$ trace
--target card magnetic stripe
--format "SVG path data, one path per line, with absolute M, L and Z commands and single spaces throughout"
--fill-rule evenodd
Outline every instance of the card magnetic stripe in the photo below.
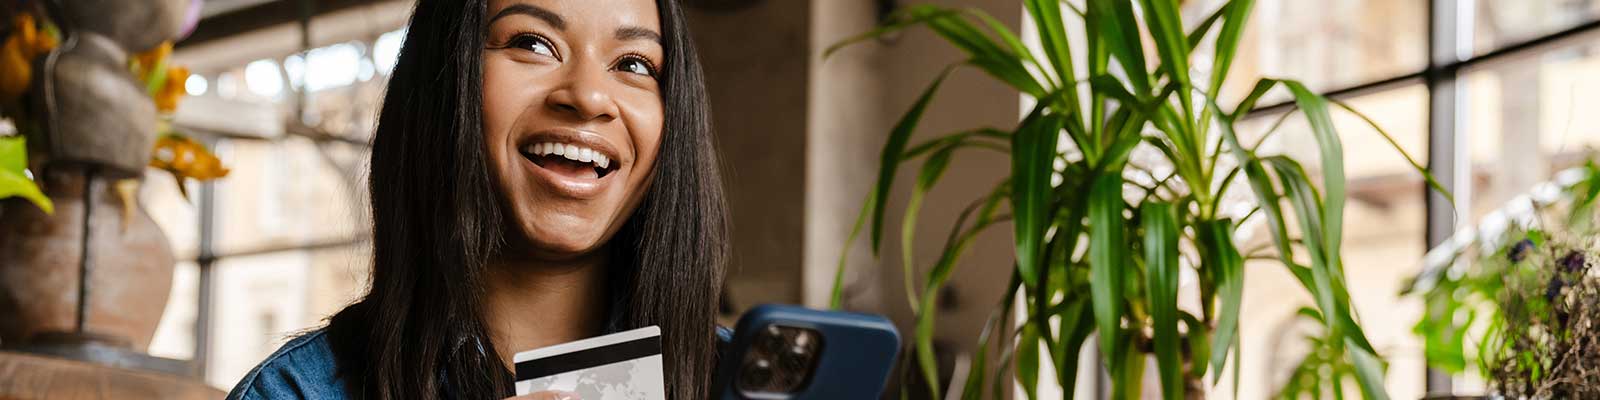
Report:
M 661 355 L 660 336 L 651 336 L 621 343 L 582 350 L 516 363 L 515 368 L 516 378 L 518 382 L 579 370 L 642 358 L 654 355 Z

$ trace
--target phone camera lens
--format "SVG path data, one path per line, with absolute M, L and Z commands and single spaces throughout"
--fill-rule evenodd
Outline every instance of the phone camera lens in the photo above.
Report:
M 755 358 L 747 361 L 742 371 L 740 378 L 740 386 L 749 389 L 763 389 L 770 386 L 773 375 L 773 369 L 770 361 L 765 358 Z
M 811 334 L 807 331 L 803 330 L 797 330 L 794 334 L 793 343 L 797 346 L 803 347 L 811 345 L 812 338 Z
M 773 324 L 761 327 L 751 340 L 749 350 L 745 353 L 737 383 L 741 390 L 753 393 L 798 393 L 806 387 L 815 369 L 824 345 L 821 333 L 811 329 Z
M 790 347 L 788 357 L 799 360 L 808 360 L 811 356 L 811 349 L 809 347 L 802 345 L 797 345 Z
M 786 345 L 786 341 L 784 335 L 783 328 L 776 325 L 768 325 L 763 331 L 759 341 L 759 348 L 768 354 L 780 354 Z
M 807 347 L 795 345 L 789 348 L 779 358 L 780 365 L 779 369 L 786 375 L 791 375 L 804 376 L 809 372 L 812 360 L 811 350 Z

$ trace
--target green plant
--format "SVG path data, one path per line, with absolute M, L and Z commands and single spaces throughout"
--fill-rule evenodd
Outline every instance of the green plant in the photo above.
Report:
M 1426 355 L 1433 367 L 1460 374 L 1474 365 L 1497 394 L 1512 398 L 1594 398 L 1600 395 L 1600 306 L 1600 274 L 1592 261 L 1600 254 L 1597 238 L 1595 201 L 1600 198 L 1600 167 L 1591 162 L 1583 168 L 1571 170 L 1578 178 L 1565 192 L 1564 201 L 1533 204 L 1526 216 L 1509 218 L 1522 222 L 1502 232 L 1481 232 L 1480 246 L 1462 246 L 1444 254 L 1436 265 L 1418 276 L 1408 291 L 1422 297 L 1426 311 L 1413 330 L 1424 339 Z
M 53 213 L 53 203 L 43 194 L 35 183 L 26 173 L 27 165 L 27 152 L 25 140 L 22 136 L 0 136 L 0 199 L 11 197 L 20 197 L 29 201 L 46 213 Z
M 1341 258 L 1345 182 L 1341 143 L 1330 116 L 1330 101 L 1292 80 L 1261 79 L 1242 101 L 1226 109 L 1217 101 L 1252 8 L 1251 0 L 1231 0 L 1187 33 L 1181 25 L 1178 0 L 1086 0 L 1083 10 L 1056 0 L 1024 0 L 1024 6 L 1035 25 L 1042 54 L 1030 50 L 1016 34 L 982 11 L 922 5 L 902 8 L 889 23 L 829 48 L 823 56 L 843 46 L 914 26 L 926 26 L 971 57 L 952 66 L 973 66 L 1038 101 L 1036 106 L 1012 129 L 983 128 L 949 134 L 914 146 L 907 142 L 948 71 L 933 82 L 889 133 L 875 190 L 869 195 L 849 241 L 869 222 L 872 250 L 881 249 L 887 198 L 900 165 L 924 157 L 900 230 L 909 304 L 916 313 L 915 361 L 929 392 L 941 396 L 932 343 L 936 298 L 972 238 L 1005 221 L 1011 222 L 1015 251 L 1010 290 L 994 311 L 1001 316 L 1020 298 L 1028 316 L 1015 331 L 1016 346 L 1005 335 L 983 334 L 981 350 L 1000 341 L 1005 352 L 994 367 L 980 353 L 962 392 L 969 398 L 981 397 L 987 384 L 998 395 L 1004 370 L 1010 369 L 1031 398 L 1038 383 L 1040 354 L 1048 356 L 1059 385 L 1073 387 L 1080 346 L 1096 331 L 1102 360 L 1111 373 L 1114 399 L 1138 398 L 1146 353 L 1155 357 L 1164 398 L 1175 399 L 1204 390 L 1207 372 L 1219 380 L 1230 353 L 1236 359 L 1245 259 L 1273 259 L 1291 272 L 1314 298 L 1316 315 L 1326 330 L 1326 354 L 1348 360 L 1365 397 L 1386 398 L 1382 382 L 1385 367 L 1358 324 L 1348 297 Z M 911 245 L 923 196 L 938 180 L 955 152 L 976 147 L 1010 154 L 1011 175 L 964 211 L 919 292 L 914 286 Z M 1266 93 L 1279 87 L 1288 91 L 1310 125 L 1320 153 L 1319 186 L 1300 160 L 1280 155 L 1264 155 L 1239 140 L 1234 128 Z M 1260 252 L 1244 252 L 1232 239 L 1241 221 L 1263 217 L 1273 243 Z M 1242 179 L 1258 201 L 1257 209 L 1235 220 L 1225 213 L 1224 197 Z M 1178 308 L 1180 269 L 1194 268 L 1199 279 L 1198 311 Z M 1156 176 L 1144 165 L 1131 164 L 1128 157 L 1137 148 L 1154 149 L 1174 173 Z M 1195 49 L 1214 35 L 1210 76 L 1193 76 L 1189 62 Z M 1085 26 L 1087 49 L 1073 48 L 1064 27 L 1066 18 L 1079 18 Z M 832 302 L 837 308 L 845 260 L 841 257 Z M 999 317 L 991 319 L 986 332 L 1010 332 Z M 1158 56 L 1147 61 L 1145 33 Z M 1441 187 L 1412 160 L 1433 188 Z M 1068 151 L 1057 151 L 1061 139 L 1069 140 Z M 1153 177 L 1154 184 L 1133 178 L 1140 174 Z

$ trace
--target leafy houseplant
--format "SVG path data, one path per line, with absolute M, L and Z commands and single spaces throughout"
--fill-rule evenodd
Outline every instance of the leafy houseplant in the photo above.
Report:
M 169 63 L 174 44 L 167 38 L 181 32 L 167 32 L 152 26 L 106 22 L 116 18 L 163 18 L 177 8 L 132 4 L 120 4 L 147 13 L 129 17 L 124 9 L 106 9 L 93 13 L 94 6 L 68 8 L 73 17 L 91 20 L 78 22 L 101 29 L 133 29 L 112 40 L 89 31 L 81 34 L 83 44 L 64 40 L 63 31 L 32 4 L 20 1 L 18 9 L 0 8 L 0 54 L 0 119 L 9 119 L 21 134 L 0 137 L 0 199 L 22 196 L 47 213 L 53 213 L 53 204 L 25 172 L 29 147 L 25 145 L 26 137 L 36 138 L 34 150 L 73 162 L 98 164 L 120 176 L 119 194 L 130 208 L 133 200 L 131 178 L 141 176 L 146 165 L 172 174 L 181 193 L 187 198 L 184 182 L 189 179 L 205 181 L 225 176 L 229 172 L 211 152 L 198 142 L 172 129 L 171 120 L 185 93 L 184 84 L 190 74 L 186 67 Z M 81 122 L 89 116 L 72 113 L 111 115 L 115 126 L 124 126 L 127 132 L 102 132 L 99 125 Z M 151 145 L 137 138 L 144 130 L 160 133 L 146 152 L 144 145 Z M 134 44 L 144 50 L 129 57 L 118 44 Z M 41 60 L 56 52 L 73 67 Z M 47 129 L 44 122 L 53 118 L 72 122 Z M 47 92 L 63 99 L 48 102 L 41 100 Z M 125 126 L 128 121 L 150 122 L 149 126 Z M 163 21 L 169 24 L 171 29 L 180 29 L 176 21 Z M 98 66 L 102 69 L 72 68 L 83 65 Z M 62 82 L 95 82 L 91 84 L 71 85 Z M 141 113 L 152 113 L 151 118 L 138 118 Z M 125 150 L 120 144 L 138 144 Z M 122 93 L 132 93 L 127 97 L 114 97 Z M 138 107 L 147 102 L 154 107 Z
M 845 45 L 915 26 L 926 26 L 971 57 L 955 66 L 973 66 L 1038 101 L 1036 106 L 1012 129 L 972 129 L 911 146 L 909 138 L 949 69 L 927 88 L 889 134 L 875 190 L 869 195 L 849 240 L 853 242 L 868 220 L 873 251 L 881 248 L 886 200 L 900 165 L 924 157 L 901 228 L 909 301 L 916 314 L 914 359 L 929 393 L 941 397 L 932 343 L 936 298 L 973 237 L 1004 221 L 1012 222 L 1015 256 L 1009 288 L 984 330 L 971 372 L 960 391 L 967 399 L 1002 393 L 1002 375 L 1009 369 L 1031 398 L 1039 382 L 1041 354 L 1052 364 L 1057 384 L 1073 388 L 1080 347 L 1093 333 L 1113 383 L 1112 399 L 1138 398 L 1147 354 L 1155 358 L 1164 399 L 1202 396 L 1208 373 L 1219 380 L 1232 353 L 1237 379 L 1239 322 L 1246 259 L 1269 258 L 1289 270 L 1315 299 L 1316 316 L 1326 330 L 1327 355 L 1347 360 L 1364 396 L 1385 399 L 1382 379 L 1385 365 L 1367 339 L 1352 310 L 1341 258 L 1345 180 L 1341 143 L 1330 116 L 1330 101 L 1293 80 L 1261 79 L 1241 102 L 1224 107 L 1218 100 L 1254 2 L 1231 0 L 1186 33 L 1175 0 L 1086 0 L 1082 9 L 1058 0 L 1024 0 L 1042 52 L 1032 51 L 1014 32 L 981 11 L 922 5 L 903 8 L 885 25 L 831 47 L 823 56 Z M 914 289 L 910 245 L 923 195 L 935 184 L 956 151 L 977 148 L 998 150 L 1010 154 L 1011 175 L 963 212 L 920 291 Z M 1241 143 L 1234 129 L 1264 95 L 1276 88 L 1286 89 L 1308 121 L 1321 156 L 1315 176 L 1296 158 L 1257 153 L 1258 144 Z M 1243 252 L 1232 235 L 1253 217 L 1269 231 L 1272 243 L 1259 252 Z M 1198 310 L 1179 308 L 1180 269 L 1194 268 L 1199 286 Z M 1225 195 L 1243 185 L 1253 192 L 1257 208 L 1245 215 L 1228 215 Z M 1208 77 L 1190 71 L 1195 49 L 1208 39 L 1215 43 Z M 993 333 L 1011 330 L 1003 318 L 1017 301 L 1026 305 L 1026 318 L 1015 328 L 1016 342 Z M 1073 48 L 1065 29 L 1066 18 L 1079 18 L 1085 26 L 1087 48 Z M 1136 149 L 1158 154 L 1156 163 L 1129 162 Z M 1005 353 L 991 367 L 986 352 L 997 340 Z M 838 307 L 844 264 L 842 257 L 832 301 Z M 1415 161 L 1410 162 L 1435 189 L 1441 188 Z M 1146 59 L 1147 33 L 1158 57 Z
M 1465 247 L 1438 259 L 1444 261 L 1418 277 L 1414 288 L 1425 301 L 1426 312 L 1415 328 L 1424 339 L 1428 358 L 1437 368 L 1459 373 L 1474 363 L 1496 394 L 1511 398 L 1594 398 L 1600 395 L 1600 270 L 1593 262 L 1600 253 L 1597 237 L 1595 203 L 1600 197 L 1600 167 L 1593 164 L 1572 171 L 1578 178 L 1567 191 L 1567 200 L 1525 208 L 1533 212 L 1517 226 L 1502 233 L 1485 232 L 1481 238 L 1486 247 Z M 1467 264 L 1451 262 L 1463 258 L 1470 260 Z
M 0 117 L 5 116 L 4 110 L 17 107 L 18 99 L 27 91 L 32 79 L 31 60 L 55 48 L 59 43 L 59 33 L 52 24 L 38 24 L 30 14 L 20 14 L 10 18 L 5 34 L 0 36 Z M 0 136 L 0 198 L 21 197 L 47 213 L 53 213 L 54 205 L 39 188 L 27 171 L 27 148 L 25 138 L 17 136 Z
M 12 197 L 20 197 L 27 200 L 47 213 L 53 213 L 54 209 L 53 203 L 44 194 L 27 174 L 27 159 L 25 139 L 19 136 L 14 137 L 0 137 L 0 199 Z

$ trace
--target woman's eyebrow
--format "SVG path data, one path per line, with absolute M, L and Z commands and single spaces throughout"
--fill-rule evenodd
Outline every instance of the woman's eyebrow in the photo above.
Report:
M 626 26 L 616 30 L 615 35 L 615 39 L 619 41 L 642 40 L 647 40 L 657 43 L 661 43 L 661 35 L 654 30 L 647 28 L 635 26 Z
M 490 25 L 501 18 L 517 14 L 525 15 L 544 20 L 550 25 L 558 30 L 566 30 L 566 22 L 561 16 L 550 10 L 533 5 L 522 3 L 518 3 L 509 6 L 501 10 L 489 20 Z

